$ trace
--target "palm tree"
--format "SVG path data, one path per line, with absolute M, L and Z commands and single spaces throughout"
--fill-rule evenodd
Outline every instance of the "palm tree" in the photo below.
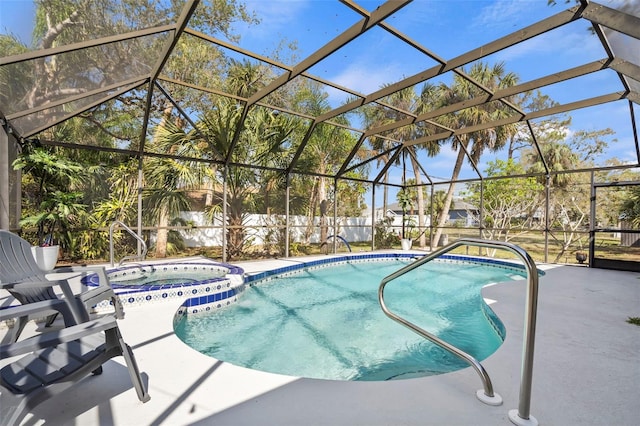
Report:
M 320 212 L 320 242 L 325 242 L 328 237 L 328 228 L 327 213 L 330 207 L 330 181 L 327 177 L 336 172 L 343 160 L 355 143 L 353 136 L 347 131 L 340 127 L 325 123 L 320 123 L 315 127 L 313 132 L 309 137 L 295 167 L 299 170 L 312 170 L 316 172 L 316 176 L 301 179 L 306 180 L 311 179 L 311 189 L 307 194 L 308 199 L 307 208 L 307 228 L 305 232 L 305 238 L 308 243 L 314 229 L 314 217 Z M 328 95 L 317 83 L 309 82 L 299 92 L 294 100 L 293 109 L 312 116 L 322 115 L 331 109 L 328 99 Z M 333 120 L 339 124 L 349 125 L 345 117 L 338 117 Z
M 371 109 L 365 110 L 364 118 L 366 129 L 375 128 L 404 119 L 407 115 L 401 111 L 418 113 L 421 109 L 421 100 L 411 86 L 383 98 L 384 102 L 397 108 Z M 423 127 L 415 125 L 401 127 L 391 132 L 388 136 L 401 142 L 416 139 L 423 135 Z M 416 144 L 402 147 L 410 160 L 416 185 L 420 188 L 422 184 L 422 175 L 417 157 L 419 148 Z M 425 225 L 425 207 L 424 192 L 420 190 L 417 194 L 418 224 L 419 228 L 423 229 Z M 390 142 L 385 138 L 373 138 L 373 147 L 384 153 L 390 148 Z M 425 247 L 424 233 L 420 234 L 420 246 Z M 378 159 L 386 164 L 389 160 L 388 156 L 383 156 Z M 387 194 L 387 187 L 385 184 L 384 203 L 386 206 Z M 385 174 L 385 183 L 387 178 Z
M 168 230 L 169 224 L 179 216 L 180 212 L 189 210 L 188 190 L 199 189 L 207 178 L 211 178 L 211 170 L 205 163 L 197 161 L 179 160 L 162 157 L 151 157 L 143 163 L 143 169 L 146 182 L 143 196 L 146 207 L 143 212 L 158 225 L 156 244 L 156 257 L 165 257 L 167 252 Z M 190 137 L 177 125 L 171 120 L 163 120 L 162 125 L 156 129 L 154 149 L 162 152 L 185 157 L 198 158 L 202 156 L 201 145 L 191 142 Z
M 237 164 L 251 164 L 259 166 L 273 166 L 280 163 L 287 150 L 289 139 L 297 122 L 289 117 L 276 111 L 255 105 L 247 114 L 234 146 L 234 136 L 238 130 L 243 110 L 241 103 L 229 98 L 218 98 L 213 100 L 210 108 L 202 115 L 197 127 L 202 131 L 204 138 L 195 132 L 190 132 L 188 136 L 192 141 L 201 140 L 205 146 L 201 149 L 207 153 L 218 153 L 223 156 L 229 156 L 229 165 L 222 169 L 216 163 L 212 163 L 211 173 L 227 183 L 227 252 L 230 257 L 236 257 L 241 253 L 246 242 L 246 233 L 243 221 L 245 213 L 253 208 L 262 185 L 261 175 L 249 167 Z M 251 96 L 268 82 L 269 72 L 263 67 L 247 61 L 239 62 L 231 61 L 226 84 L 230 91 L 242 97 Z M 224 194 L 218 189 L 216 193 L 218 200 L 222 200 Z
M 481 130 L 453 137 L 450 141 L 453 150 L 458 152 L 452 173 L 450 186 L 446 194 L 442 210 L 433 239 L 433 244 L 437 246 L 451 206 L 456 182 L 458 178 L 467 152 L 469 153 L 469 160 L 477 163 L 485 150 L 497 151 L 504 147 L 510 137 L 516 130 L 515 126 L 511 125 Z M 497 120 L 509 116 L 512 110 L 500 103 L 496 102 L 460 110 L 456 113 L 438 117 L 438 122 L 452 129 L 459 129 Z M 517 76 L 513 73 L 507 73 L 502 62 L 491 66 L 480 62 L 473 65 L 467 74 L 474 80 L 491 91 L 512 86 L 517 83 Z M 455 103 L 472 98 L 484 92 L 468 80 L 456 74 L 450 88 L 443 84 L 437 87 L 438 94 L 437 101 L 442 106 Z
M 558 188 L 566 188 L 569 184 L 571 179 L 569 175 L 563 172 L 574 169 L 580 161 L 578 155 L 566 144 L 559 140 L 546 137 L 545 140 L 539 142 L 542 158 L 537 150 L 531 150 L 526 153 L 525 158 L 526 162 L 531 165 L 527 171 L 531 173 L 541 173 L 545 171 L 543 167 L 542 159 L 544 159 L 549 171 L 555 172 L 551 178 L 551 186 Z

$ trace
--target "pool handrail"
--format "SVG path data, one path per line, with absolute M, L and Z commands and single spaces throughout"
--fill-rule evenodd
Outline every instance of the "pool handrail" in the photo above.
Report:
M 341 241 L 345 244 L 349 251 L 349 252 L 353 252 L 352 251 L 351 247 L 347 240 L 343 237 L 338 235 L 331 235 L 327 237 L 324 244 L 328 244 L 330 238 L 331 239 L 332 238 L 337 239 Z
M 509 417 L 512 422 L 518 425 L 538 425 L 537 421 L 530 413 L 531 385 L 532 379 L 538 288 L 538 272 L 534 261 L 526 251 L 518 246 L 507 242 L 469 238 L 462 238 L 438 250 L 428 254 L 382 279 L 378 292 L 379 303 L 384 313 L 389 317 L 407 327 L 428 340 L 449 351 L 469 363 L 480 376 L 484 388 L 476 393 L 478 399 L 490 405 L 500 405 L 503 401 L 499 395 L 494 393 L 490 378 L 483 366 L 472 356 L 390 311 L 384 301 L 384 289 L 389 282 L 409 272 L 434 259 L 461 246 L 473 246 L 507 250 L 517 255 L 523 262 L 526 269 L 528 278 L 525 317 L 525 324 L 523 336 L 524 341 L 519 402 L 518 410 L 509 410 Z
M 125 260 L 143 260 L 146 258 L 147 250 L 147 246 L 143 239 L 138 235 L 129 227 L 121 221 L 114 221 L 110 226 L 109 231 L 110 253 L 110 266 L 113 267 L 114 265 L 114 250 L 113 233 L 116 226 L 121 227 L 137 240 L 140 244 L 142 248 L 141 254 L 136 255 L 131 255 L 125 256 L 119 261 L 118 265 L 122 265 Z

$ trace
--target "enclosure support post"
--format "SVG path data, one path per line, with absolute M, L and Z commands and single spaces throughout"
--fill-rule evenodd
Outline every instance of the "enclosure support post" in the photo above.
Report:
M 337 251 L 338 232 L 337 219 L 338 192 L 337 178 L 334 178 L 333 187 L 334 185 L 334 192 L 333 215 L 333 236 L 334 234 L 333 243 L 333 253 L 335 254 Z
M 223 169 L 223 197 L 222 232 L 222 239 L 221 237 L 222 245 L 222 261 L 227 263 L 227 166 L 225 165 Z
M 376 218 L 375 209 L 375 192 L 376 187 L 375 183 L 372 183 L 371 214 L 371 250 L 374 251 L 375 249 L 375 222 Z
M 284 257 L 289 257 L 289 252 L 290 246 L 289 248 L 290 234 L 290 209 L 289 205 L 290 201 L 290 183 L 291 175 L 287 172 L 286 179 L 286 189 L 285 196 L 286 200 L 285 205 L 285 238 L 284 253 Z
M 590 210 L 589 233 L 589 248 L 588 261 L 589 267 L 593 267 L 594 263 L 595 251 L 595 232 L 596 210 L 596 195 L 595 176 L 593 171 L 591 172 L 590 205 Z
M 430 212 L 429 231 L 430 229 L 429 236 L 429 250 L 433 252 L 433 223 L 435 218 L 434 215 L 434 186 L 432 183 L 431 187 L 430 196 Z
M 137 233 L 139 238 L 142 238 L 142 214 L 143 204 L 142 200 L 143 186 L 143 173 L 142 156 L 139 160 L 138 173 L 138 183 L 137 206 Z M 137 256 L 141 256 L 142 250 L 142 246 L 137 239 Z
M 484 222 L 484 192 L 485 182 L 481 177 L 480 186 L 480 190 L 479 223 L 479 238 L 483 238 Z M 482 247 L 478 247 L 478 255 L 482 255 Z
M 10 164 L 9 157 L 9 139 L 5 129 L 4 125 L 0 127 L 0 229 L 6 230 L 10 229 L 10 211 L 9 168 Z
M 545 215 L 544 238 L 544 262 L 547 263 L 548 261 L 548 253 L 549 231 L 549 224 L 550 202 L 549 198 L 550 196 L 550 175 L 546 173 L 545 178 Z
M 141 130 L 138 154 L 138 207 L 137 228 L 138 236 L 142 239 L 142 211 L 143 205 L 142 201 L 143 183 L 143 164 L 144 152 L 152 104 L 154 88 L 151 80 L 148 81 L 148 90 L 145 107 L 142 129 Z M 137 255 L 141 257 L 142 247 L 138 240 L 137 249 Z

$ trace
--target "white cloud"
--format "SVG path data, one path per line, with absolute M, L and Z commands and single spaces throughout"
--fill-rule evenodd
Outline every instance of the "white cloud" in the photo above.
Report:
M 329 80 L 341 86 L 350 88 L 362 94 L 366 95 L 377 91 L 382 85 L 393 81 L 400 72 L 399 64 L 392 64 L 382 67 L 378 64 L 368 63 L 364 60 L 352 63 L 335 76 L 329 77 Z M 345 94 L 339 91 L 331 89 L 329 91 L 329 99 L 332 104 L 335 102 L 340 103 L 344 100 Z
M 571 56 L 581 57 L 588 56 L 592 56 L 595 50 L 602 52 L 598 57 L 604 57 L 605 54 L 597 37 L 590 35 L 585 29 L 583 34 L 579 31 L 572 31 L 564 29 L 558 29 L 546 33 L 513 46 L 498 53 L 497 58 L 502 61 L 508 62 L 523 58 L 531 57 L 532 55 L 555 54 L 566 57 Z
M 257 1 L 246 1 L 245 3 L 248 11 L 254 12 L 261 21 L 260 25 L 251 27 L 248 31 L 252 37 L 258 37 L 268 35 L 271 37 L 281 31 L 286 30 L 288 25 L 293 22 L 302 18 L 306 9 L 309 7 L 311 0 L 280 1 L 276 0 L 259 0 Z
M 512 27 L 515 22 L 521 20 L 523 10 L 527 10 L 523 6 L 523 1 L 519 0 L 499 0 L 484 8 L 474 21 L 472 26 L 476 27 L 493 29 L 505 27 Z

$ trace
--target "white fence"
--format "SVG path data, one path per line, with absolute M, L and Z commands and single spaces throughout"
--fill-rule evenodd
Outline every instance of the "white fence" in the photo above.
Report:
M 187 247 L 222 246 L 222 228 L 205 228 L 208 226 L 221 226 L 221 216 L 216 218 L 213 225 L 207 222 L 202 212 L 182 212 L 181 217 L 186 220 L 204 228 L 180 231 Z M 342 217 L 337 219 L 337 230 L 333 225 L 333 217 L 327 217 L 328 236 L 335 235 L 340 236 L 348 242 L 372 241 L 371 217 Z M 276 225 L 285 226 L 285 216 L 250 214 L 245 217 L 243 222 L 247 236 L 254 239 L 254 243 L 258 245 L 264 244 L 274 231 Z M 307 227 L 308 220 L 306 216 L 292 216 L 290 218 L 290 234 L 293 242 L 306 242 L 304 237 Z M 315 218 L 313 231 L 309 240 L 310 243 L 320 243 L 320 218 Z M 395 216 L 391 227 L 394 233 L 400 234 L 402 227 L 402 220 L 401 216 Z M 417 216 L 414 222 L 417 223 Z

